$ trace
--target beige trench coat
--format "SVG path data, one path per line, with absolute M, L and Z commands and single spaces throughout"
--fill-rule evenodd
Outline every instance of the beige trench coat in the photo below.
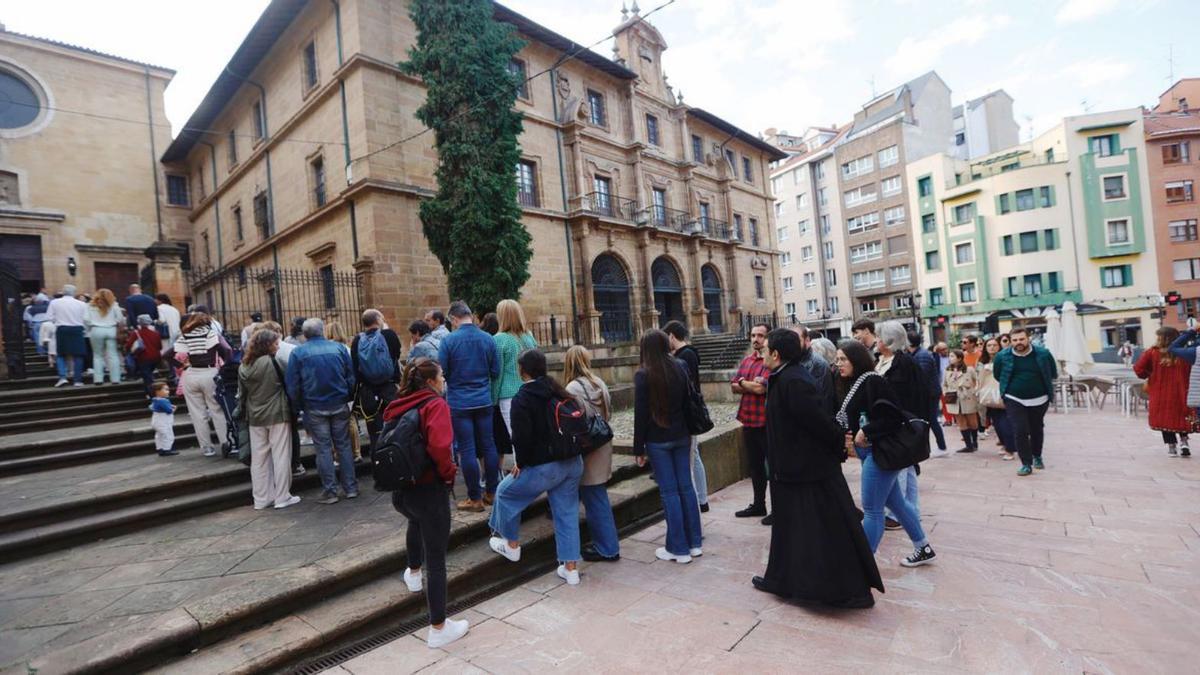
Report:
M 947 408 L 951 414 L 957 415 L 964 414 L 973 414 L 979 412 L 978 394 L 978 383 L 974 368 L 969 368 L 963 372 L 947 369 L 944 377 L 943 392 L 957 392 L 957 403 L 947 403 Z
M 580 377 L 566 384 L 566 390 L 573 395 L 589 414 L 600 415 L 607 421 L 611 418 L 611 399 L 607 386 L 598 379 L 593 382 Z M 580 482 L 581 486 L 599 485 L 604 484 L 611 478 L 613 447 L 611 442 L 584 455 L 584 469 Z

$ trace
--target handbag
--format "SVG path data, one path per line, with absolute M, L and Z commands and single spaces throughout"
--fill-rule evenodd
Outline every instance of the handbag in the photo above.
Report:
M 945 391 L 943 395 L 944 401 L 947 405 L 957 404 L 958 400 L 958 393 L 955 391 Z
M 893 471 L 904 469 L 917 464 L 929 458 L 930 454 L 929 441 L 929 423 L 913 414 L 900 408 L 890 401 L 881 399 L 874 404 L 872 412 L 875 417 L 895 416 L 899 423 L 895 429 L 871 439 L 872 454 L 876 464 L 884 470 Z
M 999 390 L 999 382 L 989 375 L 983 385 L 979 387 L 978 396 L 979 403 L 985 407 L 995 409 L 1004 409 L 1005 406 Z
M 687 388 L 685 404 L 685 422 L 690 435 L 697 436 L 712 430 L 715 425 L 712 420 L 701 391 L 691 383 L 691 379 L 681 365 L 681 371 Z

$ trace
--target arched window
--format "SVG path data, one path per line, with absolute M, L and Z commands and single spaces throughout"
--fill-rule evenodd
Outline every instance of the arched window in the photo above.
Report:
M 615 256 L 606 253 L 597 256 L 592 265 L 591 272 L 593 291 L 593 300 L 596 310 L 601 313 L 600 321 L 600 332 L 602 340 L 607 343 L 629 341 L 633 339 L 632 320 L 630 309 L 630 288 L 629 279 L 624 266 Z
M 723 313 L 722 290 L 719 276 L 715 268 L 710 264 L 706 264 L 701 269 L 701 276 L 704 306 L 707 311 L 707 326 L 709 331 L 715 333 L 723 332 Z
M 683 298 L 683 288 L 678 270 L 674 264 L 666 256 L 661 256 L 652 263 L 651 270 L 655 307 L 659 314 L 659 327 L 672 320 L 684 321 Z

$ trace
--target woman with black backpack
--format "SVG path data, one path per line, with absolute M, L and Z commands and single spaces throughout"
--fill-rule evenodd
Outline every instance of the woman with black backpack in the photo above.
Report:
M 408 521 L 406 533 L 407 567 L 403 576 L 409 590 L 416 593 L 425 588 L 431 627 L 426 643 L 432 648 L 440 648 L 465 635 L 469 627 L 467 620 L 447 620 L 446 615 L 446 597 L 447 591 L 446 556 L 450 531 L 449 492 L 457 471 L 452 455 L 453 432 L 449 406 L 443 397 L 446 382 L 437 361 L 419 357 L 406 364 L 397 398 L 388 405 L 383 414 L 385 424 L 401 418 L 411 410 L 418 409 L 420 435 L 432 464 L 412 485 L 392 492 L 393 505 Z
M 520 560 L 521 550 L 519 538 L 520 517 L 525 508 L 544 492 L 547 496 L 553 520 L 558 561 L 557 574 L 570 585 L 577 585 L 580 580 L 577 564 L 581 557 L 579 525 L 579 485 L 583 470 L 583 460 L 579 450 L 563 446 L 555 418 L 565 408 L 578 413 L 579 407 L 573 396 L 548 374 L 546 358 L 539 350 L 531 349 L 521 353 L 517 361 L 519 374 L 524 383 L 513 398 L 511 408 L 512 440 L 515 467 L 498 485 L 489 521 L 490 528 L 497 534 L 489 539 L 491 549 L 514 563 Z
M 835 418 L 845 431 L 847 453 L 854 451 L 862 461 L 861 486 L 862 507 L 864 512 L 863 527 L 872 552 L 877 550 L 884 531 L 884 506 L 888 507 L 911 538 L 915 551 L 899 563 L 906 567 L 915 567 L 931 563 L 936 556 L 928 542 L 916 510 L 906 498 L 897 478 L 904 469 L 884 469 L 874 455 L 871 444 L 887 436 L 897 434 L 903 423 L 899 414 L 903 409 L 892 387 L 885 378 L 876 372 L 874 359 L 864 346 L 853 340 L 844 340 L 839 344 L 835 364 L 840 377 L 836 382 L 841 407 Z
M 672 356 L 667 336 L 662 330 L 652 329 L 645 332 L 640 342 L 641 367 L 634 375 L 635 400 L 634 411 L 634 450 L 639 466 L 644 466 L 649 456 L 662 499 L 667 527 L 664 547 L 656 549 L 657 559 L 686 563 L 702 554 L 700 512 L 691 471 L 691 434 L 688 429 L 687 414 L 690 400 L 689 381 L 684 364 Z

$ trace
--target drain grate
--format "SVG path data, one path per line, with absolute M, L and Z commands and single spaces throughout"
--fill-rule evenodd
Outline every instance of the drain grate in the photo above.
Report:
M 289 675 L 315 675 L 389 643 L 416 632 L 429 625 L 427 614 L 423 603 L 413 617 L 402 620 L 399 624 L 368 637 L 351 642 L 331 652 L 283 671 Z M 515 588 L 558 567 L 553 555 L 548 559 L 483 589 L 471 592 L 464 597 L 448 602 L 446 616 L 453 616 Z M 623 538 L 662 519 L 661 510 L 640 517 L 619 529 L 619 533 Z

